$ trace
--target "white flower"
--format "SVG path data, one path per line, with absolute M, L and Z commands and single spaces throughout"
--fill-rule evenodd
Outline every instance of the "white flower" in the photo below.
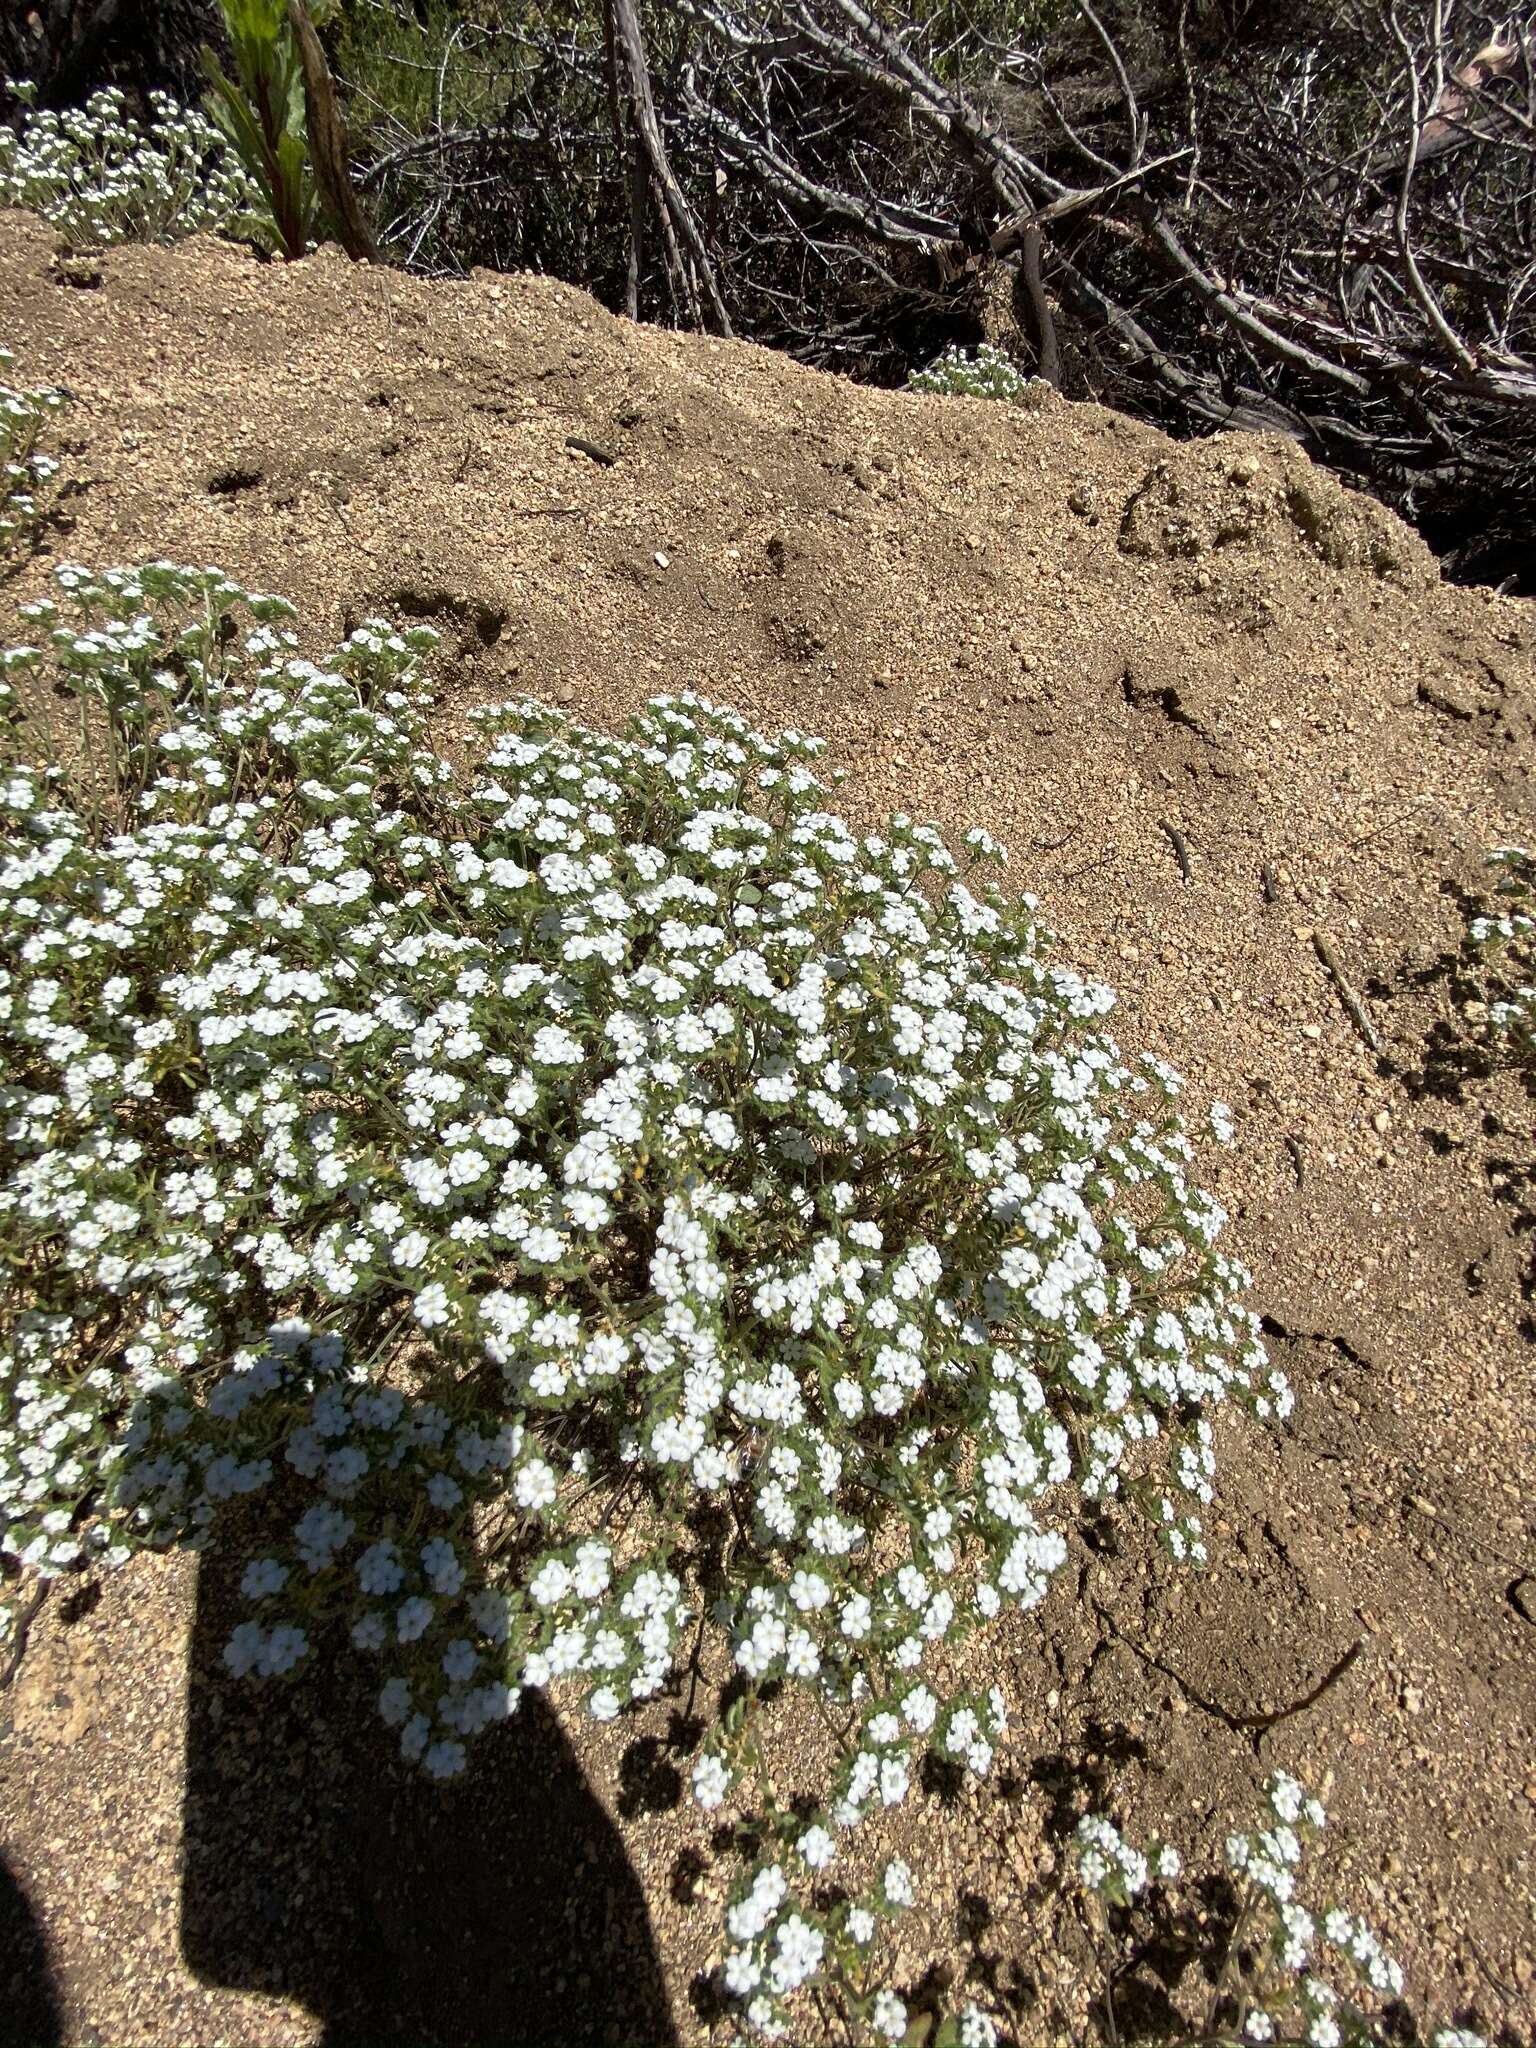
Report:
M 899 2041 L 905 2033 L 907 2025 L 907 2009 L 901 1998 L 887 1988 L 876 1994 L 871 2013 L 872 2020 L 876 2029 L 889 2040 Z
M 407 1681 L 400 1677 L 394 1677 L 387 1681 L 381 1689 L 378 1700 L 378 1711 L 388 1725 L 399 1726 L 406 1720 L 410 1711 L 411 1693 Z
M 293 1669 L 308 1652 L 308 1642 L 304 1631 L 290 1625 L 280 1625 L 272 1630 L 263 1645 L 257 1667 L 263 1676 L 280 1676 Z
M 870 1603 L 866 1595 L 856 1594 L 845 1603 L 840 1613 L 840 1625 L 843 1634 L 855 1641 L 861 1640 L 869 1633 L 871 1613 Z
M 969 2004 L 961 2011 L 959 2028 L 961 2048 L 997 2048 L 999 2036 L 996 2024 L 990 2017 L 973 2004 Z
M 582 1061 L 586 1055 L 580 1041 L 560 1026 L 545 1026 L 535 1033 L 530 1049 L 530 1056 L 536 1064 L 550 1066 L 574 1065 Z
M 280 1592 L 289 1577 L 288 1569 L 275 1559 L 268 1558 L 254 1561 L 247 1566 L 241 1580 L 241 1592 L 247 1599 L 258 1600 L 270 1597 Z
M 769 1967 L 769 1982 L 779 1996 L 794 1991 L 813 1977 L 820 1965 L 825 1945 L 825 1936 L 798 1914 L 790 1914 L 774 1929 L 774 1952 Z
M 396 1611 L 396 1631 L 399 1642 L 408 1643 L 419 1638 L 433 1619 L 433 1603 L 419 1596 L 413 1596 L 400 1604 Z
M 451 1683 L 465 1684 L 472 1676 L 479 1661 L 472 1644 L 460 1637 L 449 1644 L 441 1660 L 441 1668 Z
M 442 1537 L 434 1537 L 422 1546 L 419 1555 L 422 1570 L 435 1593 L 450 1596 L 456 1594 L 463 1584 L 464 1572 L 452 1544 Z
M 733 1996 L 746 1997 L 762 1981 L 762 1969 L 751 1949 L 735 1949 L 727 1954 L 722 1970 L 722 1975 L 726 1990 Z
M 692 1784 L 694 1796 L 698 1804 L 706 1810 L 714 1810 L 722 1804 L 730 1787 L 730 1774 L 723 1760 L 713 1752 L 707 1752 L 695 1761 L 692 1772 Z
M 835 1852 L 835 1844 L 830 1834 L 821 1825 L 813 1825 L 800 1836 L 796 1843 L 797 1851 L 811 1868 L 818 1871 L 826 1868 L 832 1862 Z
M 425 1328 L 437 1328 L 447 1323 L 449 1314 L 449 1298 L 446 1290 L 440 1283 L 432 1283 L 420 1291 L 416 1297 L 413 1310 L 416 1320 Z
M 253 1622 L 245 1622 L 236 1626 L 224 1648 L 223 1659 L 227 1667 L 235 1677 L 242 1677 L 258 1668 L 263 1652 L 266 1637 L 259 1625 Z
M 248 1494 L 298 1494 L 291 1535 L 243 1573 L 259 1615 L 229 1639 L 230 1667 L 273 1678 L 307 1662 L 309 1614 L 331 1614 L 380 1665 L 378 1705 L 413 1765 L 446 1777 L 528 1686 L 579 1699 L 599 1721 L 665 1689 L 707 1597 L 746 1681 L 805 1686 L 862 1731 L 827 1815 L 793 1823 L 785 1863 L 812 1892 L 842 1833 L 907 1798 L 927 1750 L 986 1772 L 1007 1725 L 1002 1691 L 940 1699 L 938 1677 L 963 1629 L 1041 1601 L 1064 1566 L 1071 1504 L 1159 1488 L 1166 1546 L 1198 1561 L 1206 1541 L 1192 1510 L 1215 1494 L 1214 1412 L 1233 1401 L 1274 1420 L 1290 1398 L 1265 1356 L 1160 1064 L 1132 1064 L 1102 1032 L 1111 997 L 1046 955 L 1030 901 L 964 890 L 938 833 L 902 815 L 867 833 L 831 814 L 803 735 L 768 738 L 693 695 L 654 700 L 621 732 L 596 735 L 523 699 L 470 718 L 466 777 L 429 749 L 413 634 L 367 619 L 324 664 L 308 660 L 277 609 L 225 633 L 247 600 L 215 571 L 68 569 L 0 679 L 40 702 L 61 681 L 114 736 L 124 781 L 101 806 L 64 773 L 0 770 L 0 1030 L 12 1087 L 0 1115 L 0 1249 L 55 1248 L 0 1346 L 0 1513 L 14 1554 L 52 1572 L 119 1540 L 223 1542 Z M 874 1939 L 868 1908 L 803 1904 L 773 1864 L 730 1900 L 725 1982 L 769 2028 L 824 1966 L 827 1927 Z M 1309 1926 L 1286 1895 L 1311 1812 L 1274 1809 L 1274 1828 L 1242 1855 L 1278 1907 L 1284 1956 L 1304 1950 Z M 1146 1858 L 1104 1825 L 1078 1844 L 1083 1877 L 1122 1901 L 1150 1881 Z M 711 1729 L 689 1772 L 701 1807 L 726 1805 L 737 1748 Z M 912 1902 L 912 1869 L 893 1862 L 878 1880 L 882 1910 Z M 1348 1956 L 1372 1984 L 1395 1967 L 1349 1927 Z M 893 1990 L 875 2016 L 895 2039 L 907 2018 Z M 116 1334 L 95 1385 L 104 1302 Z
M 359 1584 L 363 1592 L 370 1595 L 387 1595 L 397 1590 L 403 1582 L 404 1573 L 393 1543 L 385 1540 L 369 1546 L 359 1558 L 356 1569 Z

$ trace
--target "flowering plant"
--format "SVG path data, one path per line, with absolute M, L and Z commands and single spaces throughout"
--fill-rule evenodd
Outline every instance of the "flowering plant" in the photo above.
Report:
M 270 235 L 260 191 L 215 129 L 196 109 L 181 107 L 163 92 L 150 94 L 150 120 L 141 123 L 128 113 L 126 96 L 116 87 L 95 92 L 82 108 L 30 111 L 15 131 L 0 125 L 0 205 L 36 210 L 74 247 L 101 247 L 128 241 L 162 241 L 198 232 L 265 241 Z M 33 89 L 23 85 L 13 88 L 26 100 Z
M 1377 2048 L 1400 2035 L 1382 2013 L 1383 2004 L 1401 1999 L 1404 1975 L 1367 1924 L 1335 1906 L 1317 1918 L 1297 1897 L 1307 1847 L 1325 1827 L 1325 1807 L 1293 1777 L 1280 1771 L 1265 1786 L 1269 1813 L 1258 1831 L 1229 1835 L 1224 1848 L 1227 1872 L 1236 1892 L 1237 1913 L 1206 2009 L 1180 2048 L 1247 2048 L 1247 2044 L 1270 2043 L 1275 2048 Z M 1183 1861 L 1174 1849 L 1155 1840 L 1144 1852 L 1127 1842 L 1107 1816 L 1090 1813 L 1079 1822 L 1074 1846 L 1079 1886 L 1107 1933 L 1109 1909 L 1130 1907 L 1156 1880 L 1172 1886 L 1183 1876 Z M 1487 2048 L 1481 2036 L 1457 2026 L 1435 2031 L 1429 2048 Z
M 1020 370 L 1004 352 L 984 342 L 970 355 L 957 345 L 950 347 L 923 369 L 909 374 L 908 389 L 942 395 L 995 399 L 1016 402 L 1026 397 L 1039 381 Z
M 1491 980 L 1486 1015 L 1489 1029 L 1508 1046 L 1517 1063 L 1528 1072 L 1536 1072 L 1536 855 L 1516 845 L 1497 848 L 1488 858 L 1497 875 L 1494 903 L 1468 921 L 1466 937 L 1470 950 L 1484 962 Z
M 81 718 L 40 769 L 14 753 L 0 790 L 0 1236 L 10 1272 L 0 1359 L 0 1547 L 46 1573 L 103 1550 L 223 1538 L 228 1504 L 265 1492 L 284 1532 L 247 1562 L 228 1666 L 269 1680 L 303 1667 L 332 1622 L 379 1665 L 378 1711 L 431 1774 L 457 1772 L 469 1739 L 534 1688 L 562 1684 L 604 1721 L 667 1684 L 687 1622 L 712 1616 L 742 1692 L 695 1762 L 696 1797 L 717 1808 L 752 1769 L 764 1694 L 789 1682 L 841 1723 L 824 1813 L 766 1813 L 764 1862 L 730 1912 L 727 1979 L 760 2029 L 783 2031 L 786 1998 L 874 1932 L 871 1908 L 817 1905 L 819 1876 L 849 1829 L 904 1799 L 923 1751 L 984 1774 L 1004 1729 L 1003 1697 L 946 1681 L 956 1645 L 1007 1609 L 1035 1606 L 1065 1559 L 1073 1500 L 1131 1502 L 1174 1556 L 1200 1563 L 1215 1460 L 1210 1414 L 1228 1396 L 1273 1419 L 1291 1400 L 1240 1297 L 1249 1276 L 1216 1248 L 1223 1212 L 1193 1185 L 1175 1078 L 1157 1059 L 1128 1060 L 1102 1029 L 1111 993 L 1053 962 L 1031 898 L 964 881 L 937 831 L 902 814 L 863 834 L 827 808 L 813 739 L 763 736 L 697 695 L 656 699 L 610 738 L 526 698 L 471 714 L 477 762 L 465 781 L 425 745 L 420 665 L 434 636 L 369 621 L 320 665 L 301 659 L 291 607 L 206 572 L 157 564 L 131 571 L 60 570 L 58 598 L 25 608 L 35 642 L 0 656 L 28 726 L 69 695 Z M 891 2033 L 899 2000 L 866 1972 L 853 1989 L 876 2032 Z M 1002 858 L 981 830 L 966 840 L 972 873 Z M 886 1873 L 878 1908 L 899 1911 L 906 1886 Z
M 39 450 L 39 441 L 47 423 L 64 404 L 64 393 L 52 388 L 17 388 L 0 378 L 0 560 L 20 537 L 34 528 L 44 515 L 40 497 L 59 471 L 58 459 Z M 9 350 L 0 347 L 0 370 L 8 369 L 14 359 Z

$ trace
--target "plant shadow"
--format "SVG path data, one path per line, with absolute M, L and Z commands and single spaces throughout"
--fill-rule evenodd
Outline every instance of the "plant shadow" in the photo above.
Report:
M 532 1694 L 510 1720 L 479 1738 L 461 1777 L 439 1785 L 403 1764 L 373 1705 L 372 1670 L 342 1637 L 320 1643 L 295 1682 L 262 1686 L 231 1679 L 222 1664 L 238 1567 L 205 1558 L 200 1569 L 190 1682 L 181 1934 L 187 1963 L 207 1982 L 301 2002 L 323 2020 L 325 2048 L 376 2048 L 393 2041 L 419 2048 L 668 2048 L 676 2039 L 644 1897 L 617 1831 L 591 1789 L 552 1711 Z
M 1037 1756 L 1028 1769 L 1027 1780 L 1046 1800 L 1044 1832 L 1048 1841 L 1060 1845 L 1072 1835 L 1082 1812 L 1101 1805 L 1114 1770 L 1129 1763 L 1146 1764 L 1149 1755 L 1144 1741 L 1119 1722 L 1108 1723 L 1089 1719 L 1077 1744 Z
M 1180 1989 L 1196 2009 L 1205 2004 L 1218 1979 L 1237 1926 L 1240 1900 L 1228 1878 L 1212 1873 L 1191 1884 L 1176 1900 L 1157 1886 L 1132 1913 L 1117 1909 L 1113 1916 L 1122 1946 L 1120 1961 L 1112 1968 L 1094 2015 L 1101 2039 L 1110 2044 L 1124 2037 L 1145 2042 L 1174 2042 L 1190 2037 L 1190 2021 L 1180 2002 Z

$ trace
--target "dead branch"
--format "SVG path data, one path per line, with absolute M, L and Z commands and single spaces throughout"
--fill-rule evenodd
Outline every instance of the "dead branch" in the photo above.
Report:
M 329 65 L 303 0 L 288 0 L 288 19 L 296 40 L 302 72 L 310 157 L 326 212 L 336 229 L 347 255 L 357 261 L 378 262 L 380 254 L 357 200 L 345 130 Z
M 726 338 L 734 333 L 705 243 L 687 198 L 675 177 L 657 118 L 645 48 L 634 0 L 606 0 L 615 39 L 628 79 L 628 110 L 643 151 L 660 204 L 658 209 L 671 270 L 691 300 L 702 294 L 712 329 Z

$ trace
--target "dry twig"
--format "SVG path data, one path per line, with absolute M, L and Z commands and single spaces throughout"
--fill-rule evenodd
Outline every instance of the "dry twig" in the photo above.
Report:
M 1356 1030 L 1371 1052 L 1378 1058 L 1384 1057 L 1385 1047 L 1366 1010 L 1362 1000 L 1352 987 L 1327 936 L 1320 931 L 1313 934 L 1313 945 L 1319 959 L 1332 980 L 1345 1010 Z

